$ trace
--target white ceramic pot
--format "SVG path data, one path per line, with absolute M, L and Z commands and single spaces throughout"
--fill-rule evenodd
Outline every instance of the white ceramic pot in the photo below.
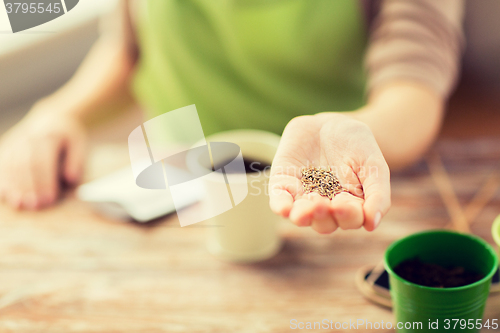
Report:
M 281 248 L 281 238 L 278 231 L 278 222 L 283 219 L 271 212 L 269 205 L 268 184 L 270 169 L 261 172 L 239 173 L 226 174 L 226 180 L 222 177 L 220 172 L 210 172 L 203 177 L 207 190 L 205 206 L 209 209 L 219 210 L 218 212 L 209 212 L 213 217 L 208 221 L 207 232 L 207 246 L 210 253 L 220 259 L 233 262 L 254 262 L 267 259 L 275 255 Z M 206 138 L 207 143 L 224 142 L 234 143 L 240 147 L 243 158 L 271 165 L 280 140 L 278 135 L 264 131 L 254 130 L 234 130 L 216 134 Z M 234 157 L 234 150 L 228 149 L 212 155 L 214 166 Z M 220 214 L 220 205 L 225 192 L 229 187 L 229 196 L 233 195 L 233 207 Z M 196 155 L 192 155 L 187 157 L 189 168 L 199 174 L 201 168 L 206 168 L 206 163 L 198 162 Z M 242 194 L 248 192 L 245 198 Z

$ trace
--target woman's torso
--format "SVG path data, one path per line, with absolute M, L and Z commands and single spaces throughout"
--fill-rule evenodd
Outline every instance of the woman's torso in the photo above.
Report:
M 281 133 L 287 122 L 295 116 L 326 111 L 349 111 L 363 105 L 365 81 L 362 63 L 366 39 L 363 18 L 357 1 L 345 0 L 142 0 L 138 17 L 138 40 L 140 51 L 140 59 L 134 81 L 134 91 L 152 117 L 186 105 L 196 104 L 202 125 L 206 135 L 224 130 L 240 128 L 255 128 Z

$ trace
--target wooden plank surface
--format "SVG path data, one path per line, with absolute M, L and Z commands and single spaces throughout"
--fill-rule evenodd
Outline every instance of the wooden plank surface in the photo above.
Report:
M 358 268 L 367 264 L 376 264 L 382 257 L 385 249 L 392 241 L 418 231 L 446 226 L 450 219 L 424 162 L 402 173 L 393 175 L 393 207 L 377 231 L 370 233 L 363 230 L 337 232 L 330 236 L 322 236 L 306 229 L 283 223 L 284 248 L 276 257 L 264 263 L 249 265 L 237 265 L 221 262 L 209 256 L 204 245 L 204 227 L 195 226 L 180 228 L 175 214 L 148 225 L 121 222 L 99 216 L 69 193 L 58 206 L 39 212 L 15 212 L 0 205 L 0 332 L 274 332 L 289 332 L 292 318 L 302 322 L 328 320 L 343 322 L 359 319 L 375 322 L 394 321 L 391 311 L 377 306 L 364 299 L 355 287 L 354 276 Z M 436 148 L 442 157 L 461 204 L 465 206 L 484 182 L 487 171 L 497 167 L 500 155 L 500 139 L 491 139 L 478 142 L 440 141 Z M 124 145 L 102 146 L 94 148 L 86 177 L 93 178 L 127 163 L 127 151 Z M 471 226 L 473 232 L 491 242 L 490 228 L 493 218 L 500 213 L 500 192 L 496 194 Z M 500 318 L 500 295 L 490 297 L 486 314 L 487 318 Z

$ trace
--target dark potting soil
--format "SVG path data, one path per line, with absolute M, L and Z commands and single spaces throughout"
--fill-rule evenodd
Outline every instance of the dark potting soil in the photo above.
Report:
M 463 267 L 445 267 L 435 264 L 424 263 L 418 258 L 414 258 L 402 262 L 394 268 L 394 272 L 401 277 L 406 280 L 416 284 L 429 287 L 444 288 L 450 288 L 464 286 L 478 281 L 485 276 L 468 270 Z
M 243 158 L 243 161 L 246 173 L 261 172 L 271 167 L 268 163 L 254 160 L 246 158 Z M 221 164 L 225 166 L 224 169 L 226 173 L 239 173 L 239 169 L 238 171 L 234 166 L 227 164 L 232 161 L 228 161 Z M 217 169 L 217 172 L 221 172 L 221 169 Z

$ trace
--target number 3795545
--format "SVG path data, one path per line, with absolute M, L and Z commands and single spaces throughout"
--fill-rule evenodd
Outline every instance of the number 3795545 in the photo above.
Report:
M 480 319 L 475 320 L 473 319 L 444 319 L 444 329 L 452 329 L 454 330 L 459 328 L 462 329 L 492 329 L 496 330 L 499 326 L 497 319 L 487 319 L 485 322 Z
M 48 12 L 57 14 L 61 12 L 62 8 L 60 3 L 49 3 L 47 6 L 43 3 L 6 3 L 7 14 L 16 13 L 31 13 L 31 14 Z

